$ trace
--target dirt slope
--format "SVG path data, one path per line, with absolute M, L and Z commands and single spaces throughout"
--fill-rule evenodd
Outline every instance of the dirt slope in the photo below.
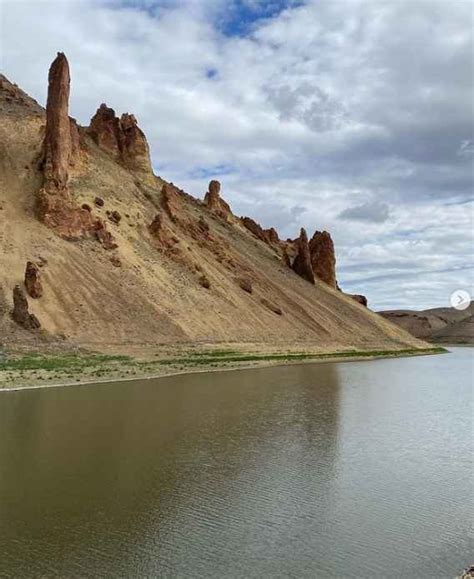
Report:
M 86 203 L 97 217 L 101 217 L 115 238 L 118 248 L 108 251 L 93 239 L 66 242 L 38 220 L 35 207 L 37 195 L 42 183 L 40 160 L 45 127 L 45 110 L 4 77 L 0 77 L 0 281 L 4 297 L 0 304 L 0 340 L 21 343 L 60 336 L 74 343 L 100 349 L 116 345 L 165 344 L 193 342 L 265 344 L 272 347 L 308 344 L 314 349 L 329 350 L 352 349 L 390 349 L 427 346 L 398 327 L 321 282 L 311 285 L 286 266 L 277 249 L 255 237 L 235 218 L 229 222 L 214 214 L 201 202 L 185 194 L 178 194 L 183 222 L 168 222 L 168 232 L 175 239 L 173 250 L 166 249 L 150 234 L 149 225 L 162 209 L 162 179 L 153 175 L 139 175 L 128 170 L 97 146 L 83 128 L 80 161 L 72 168 L 71 191 L 79 205 Z M 19 328 L 10 319 L 13 286 L 22 283 L 27 260 L 46 264 L 41 269 L 43 297 L 29 300 L 30 308 L 43 327 L 37 335 Z M 185 223 L 196 224 L 201 217 L 209 224 L 209 236 L 204 238 Z M 106 211 L 118 211 L 122 217 L 118 225 L 107 218 Z M 251 281 L 253 292 L 244 291 L 239 280 L 243 277 Z M 210 283 L 209 290 L 202 286 L 199 280 L 204 274 Z M 103 207 L 94 206 L 95 197 L 101 197 L 105 203 Z

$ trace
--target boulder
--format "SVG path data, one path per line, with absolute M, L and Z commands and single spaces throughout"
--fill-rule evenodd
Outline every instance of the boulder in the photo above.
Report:
M 40 271 L 37 265 L 30 261 L 28 261 L 26 266 L 24 282 L 26 290 L 29 296 L 35 299 L 40 298 L 43 294 Z
M 330 235 L 327 231 L 316 231 L 313 236 L 309 244 L 312 268 L 315 276 L 326 284 L 335 289 L 337 288 L 336 275 L 335 268 L 336 264 L 334 244 Z
M 253 288 L 251 280 L 248 278 L 240 278 L 238 281 L 240 288 L 244 290 L 246 292 L 250 294 L 254 293 L 253 292 Z
M 307 235 L 305 229 L 301 227 L 300 235 L 296 243 L 297 247 L 297 253 L 292 266 L 293 270 L 301 277 L 314 285 L 315 280 L 311 262 L 311 258 Z
M 28 330 L 40 329 L 41 325 L 35 315 L 29 312 L 28 301 L 24 291 L 20 285 L 16 285 L 13 290 L 13 306 L 12 317 L 15 322 L 22 327 Z

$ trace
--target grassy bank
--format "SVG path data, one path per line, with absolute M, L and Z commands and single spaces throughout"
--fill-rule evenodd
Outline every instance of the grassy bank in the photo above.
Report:
M 83 353 L 79 354 L 44 355 L 40 353 L 30 353 L 26 355 L 11 355 L 0 361 L 0 389 L 6 389 L 33 386 L 77 383 L 168 375 L 178 373 L 219 369 L 228 369 L 267 365 L 340 360 L 345 361 L 444 353 L 445 349 L 440 346 L 424 350 L 413 349 L 395 350 L 375 350 L 363 351 L 353 350 L 337 352 L 301 352 L 251 353 L 220 349 L 185 352 L 175 356 L 161 357 L 154 359 L 138 360 L 128 356 Z

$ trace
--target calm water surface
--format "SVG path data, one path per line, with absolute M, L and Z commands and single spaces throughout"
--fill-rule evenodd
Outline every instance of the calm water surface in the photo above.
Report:
M 473 349 L 458 348 L 448 355 L 357 363 L 292 366 L 83 387 L 15 392 L 0 395 L 0 577 L 378 577 L 453 577 L 474 560 L 471 524 L 473 513 Z

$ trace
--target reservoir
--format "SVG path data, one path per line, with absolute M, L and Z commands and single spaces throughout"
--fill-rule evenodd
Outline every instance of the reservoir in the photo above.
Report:
M 474 510 L 473 461 L 473 349 L 452 347 L 449 354 L 363 362 L 308 364 L 200 374 L 86 386 L 17 391 L 0 394 L 0 577 L 230 577 L 296 577 L 454 577 L 474 561 L 472 525 Z

